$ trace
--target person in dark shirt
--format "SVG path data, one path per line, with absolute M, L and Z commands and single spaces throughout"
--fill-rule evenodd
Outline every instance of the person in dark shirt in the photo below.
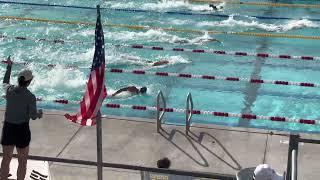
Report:
M 9 56 L 6 62 L 7 64 L 7 69 L 3 80 L 3 84 L 5 92 L 6 104 L 6 108 L 3 127 L 1 141 L 3 152 L 3 158 L 1 164 L 1 169 L 0 176 L 1 180 L 6 180 L 9 174 L 9 167 L 13 152 L 15 146 L 18 154 L 18 159 L 17 180 L 24 180 L 26 173 L 27 159 L 29 152 L 29 146 L 31 139 L 31 134 L 29 124 L 30 119 L 34 120 L 38 118 L 42 118 L 42 110 L 37 110 L 36 103 L 36 98 L 34 94 L 30 92 L 27 88 L 30 84 L 33 78 L 32 72 L 26 69 L 20 72 L 18 76 L 18 86 L 10 85 L 10 79 L 12 64 L 12 62 Z

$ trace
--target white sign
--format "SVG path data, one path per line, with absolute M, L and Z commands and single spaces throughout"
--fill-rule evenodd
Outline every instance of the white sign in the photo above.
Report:
M 52 179 L 50 177 L 49 163 L 46 161 L 42 161 L 28 160 L 27 167 L 26 175 L 25 180 L 48 180 Z M 18 163 L 18 159 L 16 158 L 12 158 L 10 165 L 10 172 L 8 172 L 12 175 L 9 177 L 8 176 L 8 180 L 16 180 L 17 178 L 16 171 L 17 173 Z M 0 157 L 0 161 L 2 161 L 2 157 Z

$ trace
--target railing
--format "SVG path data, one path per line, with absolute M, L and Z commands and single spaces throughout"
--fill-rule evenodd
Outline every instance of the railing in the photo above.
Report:
M 172 174 L 177 175 L 188 176 L 204 178 L 208 178 L 224 180 L 236 180 L 236 177 L 233 175 L 214 173 L 203 172 L 193 171 L 185 171 L 173 169 L 162 169 L 150 167 L 140 166 L 129 165 L 125 164 L 107 163 L 103 163 L 103 167 L 115 168 L 122 169 L 135 170 L 151 172 L 167 174 Z M 28 159 L 32 160 L 36 160 L 47 161 L 64 163 L 75 164 L 94 166 L 98 165 L 96 161 L 91 161 L 79 160 L 60 158 L 51 157 L 39 156 L 35 156 L 29 155 Z M 17 157 L 16 153 L 15 155 L 14 153 L 13 157 Z M 0 153 L 0 156 L 3 156 L 3 153 Z
M 316 144 L 320 144 L 320 140 L 312 139 L 306 139 L 300 138 L 300 135 L 291 134 L 289 139 L 288 158 L 287 165 L 286 180 L 297 180 L 298 168 L 297 163 L 298 165 L 298 157 L 299 143 L 305 143 Z
M 157 132 L 159 133 L 162 128 L 162 120 L 165 113 L 164 109 L 166 108 L 166 102 L 164 97 L 162 91 L 159 91 L 157 97 Z M 163 105 L 161 108 L 161 101 Z M 162 110 L 164 111 L 161 111 Z
M 286 180 L 297 180 L 298 166 L 297 167 L 298 161 L 298 157 L 299 143 L 305 143 L 316 144 L 320 144 L 320 140 L 312 139 L 304 139 L 299 137 L 301 136 L 297 135 L 292 135 L 294 134 L 290 135 L 289 143 L 288 158 L 287 167 Z
M 292 162 L 291 175 L 291 179 L 293 180 L 297 180 L 297 152 L 294 148 L 294 150 L 292 150 Z
M 162 128 L 162 120 L 166 111 L 166 102 L 164 97 L 162 91 L 159 91 L 157 97 L 157 132 L 159 133 Z M 193 115 L 193 102 L 191 93 L 190 92 L 187 96 L 186 103 L 186 107 L 185 111 L 186 117 L 185 126 L 186 130 L 185 130 L 187 135 L 188 135 L 190 130 L 192 117 Z M 160 105 L 162 104 L 163 106 Z
M 186 113 L 185 111 L 186 115 L 186 133 L 188 136 L 189 130 L 190 132 L 191 121 L 193 113 L 193 102 L 191 93 L 189 93 L 187 97 L 186 104 Z

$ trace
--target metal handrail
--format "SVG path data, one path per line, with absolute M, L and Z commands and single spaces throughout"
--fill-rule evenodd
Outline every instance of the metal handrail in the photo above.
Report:
M 162 92 L 163 91 L 159 91 L 157 97 L 157 132 L 159 133 L 162 128 L 162 120 L 165 113 L 166 103 L 165 99 Z M 161 107 L 161 100 L 163 104 L 163 105 L 162 109 Z
M 129 165 L 125 164 L 109 163 L 103 162 L 103 167 L 122 169 L 135 170 L 151 172 L 160 173 L 179 175 L 198 177 L 207 178 L 219 179 L 226 180 L 236 180 L 236 178 L 234 175 L 206 172 L 192 171 L 188 171 L 172 169 L 161 169 L 152 167 L 140 166 Z M 64 163 L 73 164 L 87 165 L 91 166 L 95 166 L 97 165 L 97 161 L 80 160 L 61 158 L 53 157 L 39 156 L 29 155 L 28 158 L 30 160 L 34 160 L 47 161 Z M 17 154 L 13 154 L 13 157 L 18 158 Z M 0 156 L 3 156 L 3 153 L 0 153 Z
M 292 155 L 293 151 L 296 151 L 296 155 L 297 154 L 299 146 L 299 135 L 295 134 L 290 134 L 289 141 L 288 154 L 287 167 L 286 174 L 286 178 L 284 179 L 288 180 L 292 180 L 294 177 L 292 176 L 293 172 L 293 168 L 292 170 L 293 165 L 293 161 L 292 157 L 293 157 Z
M 291 173 L 291 180 L 297 180 L 297 152 L 294 148 L 294 150 L 292 150 L 292 157 L 291 161 L 292 159 L 292 163 L 291 166 L 292 164 Z
M 188 93 L 187 99 L 186 102 L 186 132 L 187 136 L 190 130 L 191 120 L 193 113 L 193 102 L 191 93 Z

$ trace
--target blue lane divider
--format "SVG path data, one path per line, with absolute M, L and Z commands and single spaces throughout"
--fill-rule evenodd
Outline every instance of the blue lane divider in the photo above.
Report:
M 71 8 L 86 9 L 95 9 L 97 8 L 91 7 L 80 6 L 64 5 L 48 4 L 32 3 L 21 2 L 7 1 L 0 1 L 1 4 L 13 4 L 28 5 L 40 6 L 55 7 Z M 100 9 L 102 9 L 101 7 Z
M 112 8 L 99 8 L 101 9 L 117 11 L 128 12 L 135 12 L 148 13 L 167 14 L 178 14 L 182 15 L 201 16 L 212 16 L 217 17 L 228 18 L 231 16 L 229 15 L 213 13 L 197 13 L 187 12 L 171 11 L 167 11 L 163 12 L 147 10 L 137 9 L 132 9 Z M 68 8 L 87 9 L 97 9 L 94 7 L 81 6 L 67 5 L 45 4 L 35 3 L 18 2 L 10 1 L 0 1 L 0 4 L 11 4 L 30 5 L 38 6 L 57 7 Z M 262 16 L 250 16 L 258 19 L 262 19 L 289 20 L 299 20 L 304 19 L 312 21 L 320 21 L 320 19 L 314 18 L 300 18 L 300 19 L 285 17 L 280 17 Z M 242 17 L 245 15 L 233 15 L 233 17 Z

